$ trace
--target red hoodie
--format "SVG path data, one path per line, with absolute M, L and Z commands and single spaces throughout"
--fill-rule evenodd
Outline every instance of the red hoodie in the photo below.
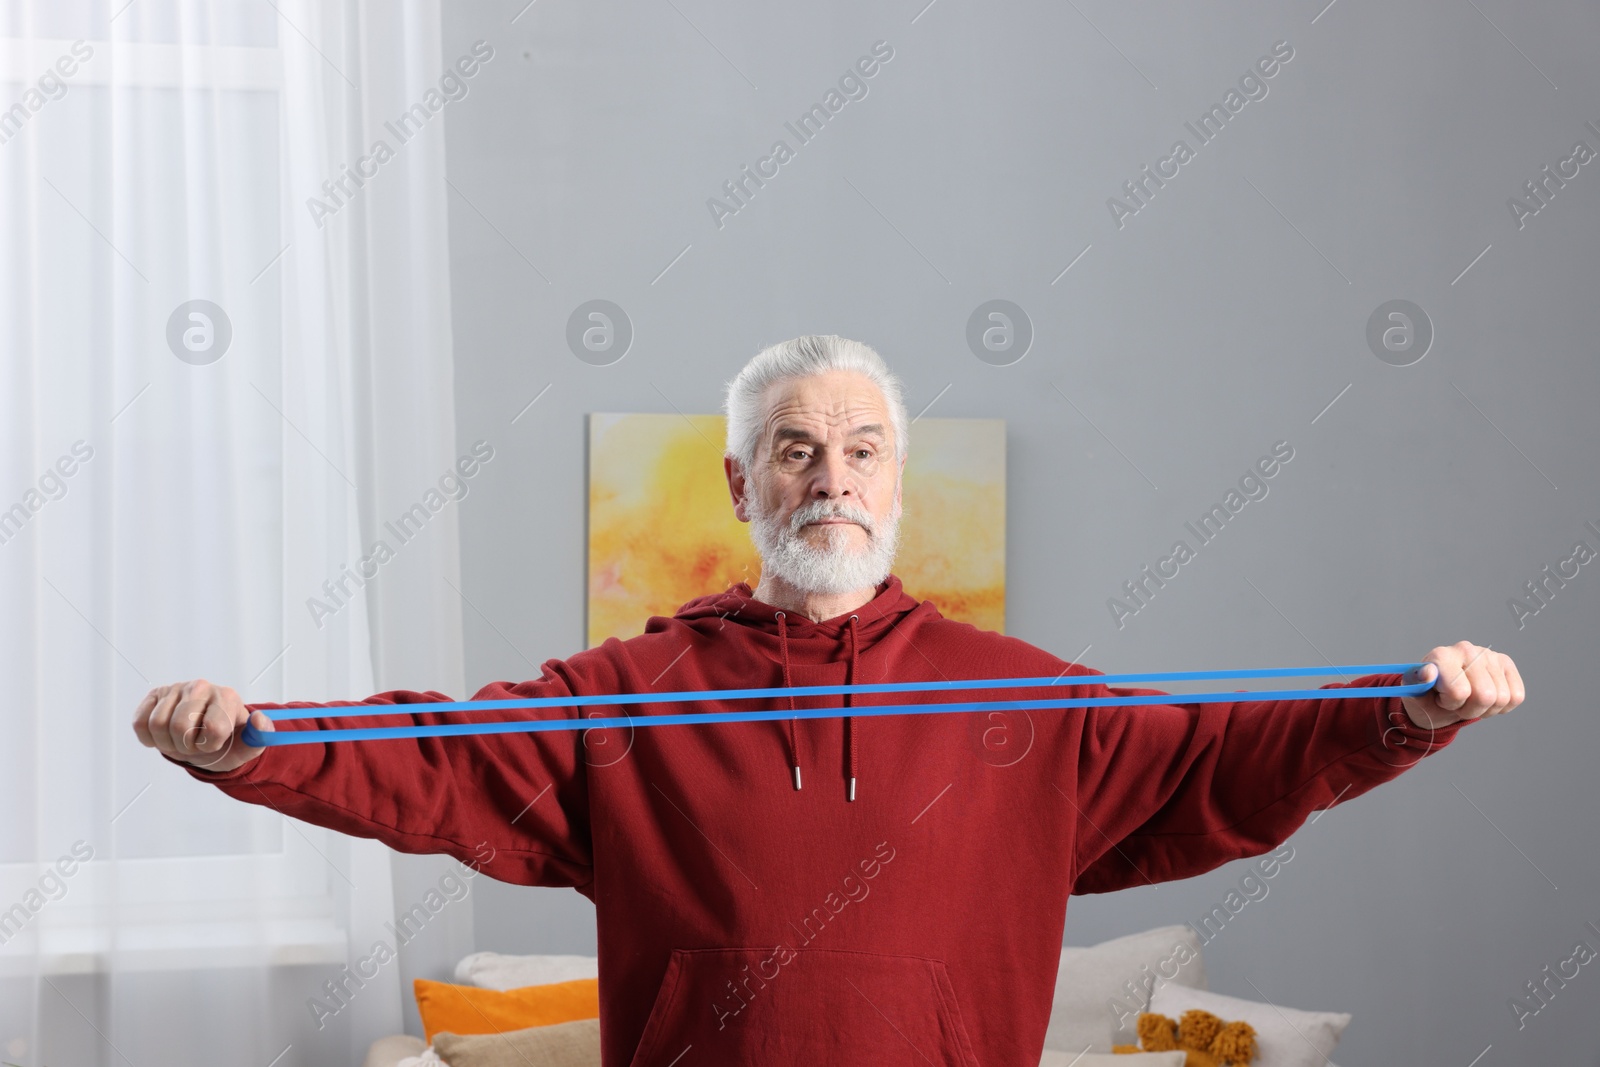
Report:
M 277 746 L 233 773 L 191 772 L 237 798 L 408 852 L 454 855 L 509 883 L 574 887 L 597 905 L 603 1065 L 852 1064 L 903 1067 L 1037 1065 L 1048 1021 L 1068 896 L 1189 877 L 1276 847 L 1314 811 L 1363 793 L 1452 739 L 1459 725 L 1431 732 L 1414 727 L 1396 698 L 871 717 Z M 546 662 L 539 680 L 486 685 L 476 699 L 871 682 L 1097 674 L 1018 640 L 946 619 L 890 577 L 858 612 L 815 624 L 754 599 L 747 584 L 689 602 L 673 618 L 651 617 L 643 635 Z M 388 691 L 362 703 L 413 705 L 451 699 L 437 692 Z M 585 707 L 585 717 L 688 711 L 687 705 Z M 961 699 L 1010 701 L 1052 695 L 1044 690 L 973 691 Z M 461 720 L 415 712 L 360 721 L 363 725 Z M 856 704 L 937 701 L 937 693 L 858 697 Z M 1092 685 L 1052 692 L 1080 696 L 1155 692 Z M 281 722 L 279 729 L 350 726 L 348 719 Z M 697 705 L 705 711 L 786 706 L 749 701 Z M 1351 680 L 1355 686 L 1398 683 L 1388 674 Z

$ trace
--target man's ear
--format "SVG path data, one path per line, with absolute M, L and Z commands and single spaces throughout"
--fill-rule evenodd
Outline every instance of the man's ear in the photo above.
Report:
M 895 508 L 899 509 L 902 505 L 903 474 L 907 456 L 903 455 L 899 457 L 896 485 L 895 500 Z
M 748 488 L 745 474 L 741 463 L 731 455 L 724 454 L 724 468 L 736 517 L 742 522 L 750 522 L 746 504 Z

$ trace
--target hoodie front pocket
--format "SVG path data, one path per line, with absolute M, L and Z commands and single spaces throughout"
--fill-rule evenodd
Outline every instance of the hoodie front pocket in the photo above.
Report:
M 778 949 L 675 949 L 631 1063 L 635 1067 L 696 1067 L 700 1065 L 759 1064 L 763 1067 L 864 1064 L 873 1067 L 978 1067 L 943 961 L 916 957 L 852 951 Z

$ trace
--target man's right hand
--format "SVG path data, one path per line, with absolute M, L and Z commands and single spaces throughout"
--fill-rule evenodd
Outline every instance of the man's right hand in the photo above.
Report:
M 171 758 L 211 772 L 231 771 L 258 757 L 264 749 L 245 745 L 240 737 L 247 723 L 253 722 L 258 731 L 273 731 L 273 721 L 260 711 L 249 712 L 235 690 L 201 679 L 153 688 L 139 704 L 132 724 L 139 741 Z

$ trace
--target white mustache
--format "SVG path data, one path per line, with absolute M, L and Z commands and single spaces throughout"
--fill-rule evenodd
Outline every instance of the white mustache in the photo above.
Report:
M 860 525 L 869 536 L 875 533 L 874 523 L 871 514 L 861 507 L 847 503 L 833 504 L 823 501 L 812 501 L 795 510 L 789 522 L 790 531 L 795 534 L 805 525 L 827 519 L 834 518 L 840 519 Z

